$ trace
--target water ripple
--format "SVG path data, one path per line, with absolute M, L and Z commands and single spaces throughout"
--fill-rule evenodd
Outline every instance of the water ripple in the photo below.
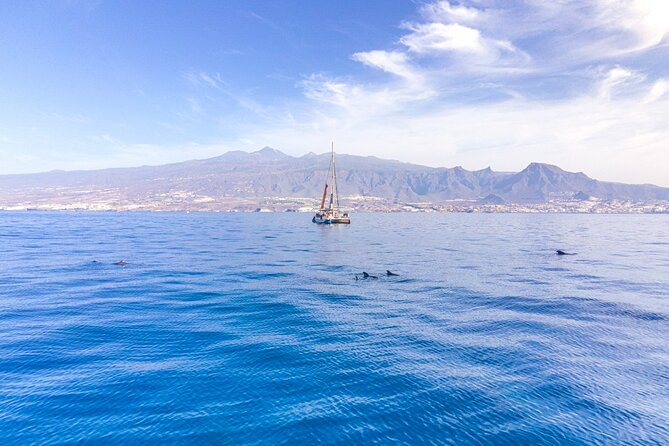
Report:
M 358 214 L 351 227 L 314 226 L 303 214 L 0 213 L 0 232 L 3 254 L 0 282 L 0 441 L 2 445 L 90 444 L 472 444 L 669 444 L 669 305 L 669 281 L 667 271 L 669 219 L 659 216 L 464 215 Z M 558 258 L 554 247 L 573 247 L 579 256 Z M 376 279 L 354 280 L 363 271 L 380 276 Z M 386 268 L 401 274 L 397 277 L 385 277 Z M 112 264 L 125 258 L 126 267 Z

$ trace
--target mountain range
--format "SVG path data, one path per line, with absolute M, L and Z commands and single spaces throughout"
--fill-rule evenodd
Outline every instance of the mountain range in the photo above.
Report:
M 0 176 L 0 208 L 43 207 L 106 209 L 230 209 L 243 203 L 260 206 L 267 199 L 285 199 L 312 205 L 321 196 L 329 165 L 330 153 L 293 157 L 268 147 L 255 152 L 232 151 L 210 159 L 188 161 L 164 165 L 84 171 L 54 171 L 42 173 Z M 520 172 L 495 172 L 489 168 L 472 172 L 461 167 L 436 168 L 377 158 L 337 154 L 338 188 L 343 204 L 353 207 L 361 200 L 381 200 L 391 203 L 439 203 L 462 200 L 485 204 L 544 203 L 553 200 L 622 200 L 645 202 L 669 200 L 669 189 L 651 185 L 633 185 L 598 181 L 582 173 L 568 172 L 550 164 L 532 163 Z

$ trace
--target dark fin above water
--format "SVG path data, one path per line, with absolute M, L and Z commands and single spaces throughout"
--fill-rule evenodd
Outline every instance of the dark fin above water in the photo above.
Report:
M 113 263 L 114 265 L 123 266 L 127 265 L 127 262 L 123 260 L 118 261 Z
M 557 255 L 561 256 L 564 255 L 576 255 L 576 253 L 569 253 L 559 249 L 557 250 L 556 251 Z
M 399 274 L 393 273 L 389 270 L 386 270 L 386 275 L 389 276 L 399 276 Z
M 379 277 L 372 275 L 371 275 L 366 272 L 361 273 L 363 274 L 363 279 L 372 278 L 372 279 L 376 279 Z

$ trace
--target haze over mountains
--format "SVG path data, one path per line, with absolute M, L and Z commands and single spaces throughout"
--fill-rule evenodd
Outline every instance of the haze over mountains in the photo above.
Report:
M 297 207 L 301 205 L 313 206 L 321 195 L 329 164 L 329 154 L 308 154 L 298 158 L 267 147 L 256 152 L 233 151 L 210 159 L 189 161 L 159 166 L 148 166 L 87 171 L 54 171 L 44 173 L 0 176 L 0 208 L 12 209 L 21 208 L 152 209 L 204 209 L 217 210 L 246 209 L 250 206 L 261 206 L 266 199 L 283 199 Z M 370 157 L 337 154 L 338 189 L 344 205 L 355 208 L 363 200 L 378 200 L 390 203 L 442 203 L 458 200 L 492 204 L 513 203 L 544 203 L 550 200 L 623 200 L 646 202 L 669 200 L 669 189 L 650 185 L 632 185 L 597 181 L 582 173 L 571 173 L 552 165 L 533 163 L 518 173 L 496 172 L 489 168 L 477 171 L 469 171 L 462 168 L 435 168 Z

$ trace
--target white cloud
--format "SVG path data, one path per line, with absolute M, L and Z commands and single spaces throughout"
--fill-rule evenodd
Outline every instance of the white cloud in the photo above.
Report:
M 412 32 L 400 38 L 400 43 L 406 46 L 408 51 L 420 55 L 438 56 L 452 54 L 465 60 L 470 69 L 478 69 L 482 66 L 487 66 L 495 68 L 501 68 L 510 64 L 517 65 L 519 69 L 528 62 L 529 57 L 524 53 L 520 51 L 509 41 L 484 37 L 479 30 L 455 23 L 447 24 L 432 22 L 431 23 L 409 24 L 403 25 Z
M 461 165 L 469 169 L 479 169 L 491 166 L 498 171 L 518 171 L 533 161 L 553 163 L 572 171 L 583 171 L 596 179 L 636 183 L 647 182 L 669 186 L 666 172 L 669 131 L 666 127 L 666 111 L 669 107 L 669 99 L 663 98 L 645 104 L 640 101 L 646 93 L 620 99 L 603 98 L 598 95 L 599 85 L 595 85 L 591 94 L 558 101 L 541 102 L 515 99 L 489 104 L 468 105 L 444 104 L 439 106 L 384 115 L 353 115 L 342 111 L 321 116 L 301 114 L 295 123 L 266 129 L 249 137 L 251 146 L 273 145 L 294 154 L 326 151 L 327 141 L 333 139 L 339 150 L 345 153 L 376 156 L 435 166 L 450 166 Z
M 377 50 L 373 51 L 355 53 L 352 58 L 367 65 L 404 78 L 413 81 L 417 80 L 420 76 L 409 64 L 407 55 L 405 53 L 396 51 L 386 51 Z
M 408 24 L 407 28 L 413 32 L 399 39 L 401 43 L 408 47 L 410 51 L 421 54 L 437 51 L 453 51 L 483 55 L 486 51 L 484 43 L 478 30 L 457 24 L 428 23 L 424 24 Z
M 619 54 L 641 51 L 658 45 L 665 41 L 669 32 L 669 3 L 665 0 L 630 0 L 626 1 L 614 0 L 599 0 L 594 3 L 597 13 L 595 19 L 596 26 L 609 31 L 613 34 L 605 38 L 612 47 Z
M 426 4 L 421 9 L 421 13 L 426 17 L 434 21 L 463 23 L 471 23 L 480 19 L 484 12 L 480 9 L 463 5 L 454 5 L 447 1 L 438 1 L 438 2 Z
M 669 79 L 658 79 L 652 86 L 648 92 L 643 100 L 644 103 L 654 102 L 664 97 L 669 91 Z
M 531 44 L 536 50 L 532 55 L 534 60 L 540 60 L 547 65 L 564 67 L 594 60 L 602 61 L 638 53 L 668 42 L 669 30 L 669 3 L 665 0 L 564 0 L 556 1 L 534 0 L 476 0 L 457 4 L 447 1 L 439 1 L 422 6 L 421 13 L 427 23 L 457 24 L 478 30 L 482 36 L 492 40 L 514 42 L 518 40 L 531 40 Z
M 555 1 L 526 0 L 514 3 L 490 0 L 480 0 L 472 4 L 456 4 L 442 0 L 420 8 L 425 21 L 401 25 L 408 31 L 390 51 L 382 49 L 356 53 L 351 58 L 390 75 L 386 81 L 367 82 L 349 77 L 310 76 L 301 84 L 311 104 L 291 111 L 295 118 L 278 126 L 266 127 L 248 138 L 251 145 L 277 145 L 294 154 L 324 150 L 324 141 L 334 140 L 342 152 L 371 155 L 436 166 L 462 165 L 470 170 L 490 166 L 497 170 L 520 170 L 532 161 L 553 163 L 572 171 L 583 171 L 596 178 L 613 181 L 648 182 L 669 186 L 667 175 L 669 130 L 666 126 L 666 112 L 669 108 L 669 79 L 652 77 L 637 61 L 619 60 L 621 54 L 642 53 L 661 44 L 666 37 L 666 14 L 661 15 L 664 3 L 636 1 L 616 2 L 607 0 Z M 499 93 L 496 100 L 468 99 L 484 91 Z
M 349 78 L 336 80 L 311 78 L 305 92 L 310 99 L 333 106 L 322 119 L 317 114 L 308 128 L 338 134 L 341 128 L 347 132 L 339 137 L 345 145 L 362 148 L 363 152 L 434 165 L 466 164 L 472 169 L 491 164 L 500 169 L 518 169 L 532 161 L 552 162 L 576 170 L 584 170 L 601 178 L 631 181 L 645 177 L 669 186 L 662 168 L 668 161 L 663 141 L 669 140 L 669 130 L 665 130 L 663 107 L 668 107 L 669 80 L 655 78 L 633 63 L 621 64 L 616 58 L 658 47 L 667 38 L 669 2 L 634 0 L 624 2 L 611 0 L 515 1 L 480 0 L 457 4 L 445 0 L 425 5 L 420 10 L 425 22 L 402 24 L 409 32 L 399 39 L 399 48 L 355 53 L 353 59 L 405 80 L 368 84 Z M 514 92 L 503 100 L 463 103 L 461 97 L 474 90 L 470 72 L 480 77 L 480 88 Z M 298 146 L 306 145 L 292 138 L 288 127 L 275 136 Z M 526 99 L 537 94 L 522 94 L 530 88 L 538 89 L 546 99 Z M 300 139 L 314 145 L 318 137 Z M 421 87 L 430 94 L 415 95 Z
M 249 91 L 237 91 L 214 72 L 194 71 L 182 74 L 189 87 L 182 104 L 194 122 L 228 122 L 221 132 L 221 143 L 157 145 L 125 143 L 100 135 L 98 143 L 107 146 L 107 158 L 95 158 L 100 165 L 145 164 L 153 156 L 161 162 L 215 155 L 231 148 L 255 149 L 267 145 L 298 155 L 311 151 L 324 152 L 331 138 L 342 152 L 371 155 L 436 166 L 462 165 L 470 169 L 519 170 L 532 161 L 548 162 L 601 179 L 634 182 L 651 182 L 669 186 L 666 168 L 669 163 L 669 130 L 666 123 L 669 100 L 668 51 L 669 1 L 631 0 L 464 0 L 460 2 L 438 1 L 419 7 L 420 19 L 403 25 L 403 36 L 385 46 L 352 53 L 351 58 L 382 76 L 307 74 L 299 85 L 304 97 L 279 105 L 266 105 Z M 79 167 L 97 167 L 81 147 Z
M 354 82 L 349 79 L 340 79 L 332 78 L 322 75 L 311 75 L 301 83 L 307 98 L 319 104 L 335 107 L 325 109 L 321 106 L 317 106 L 318 115 L 329 114 L 334 115 L 344 112 L 350 116 L 370 118 L 389 115 L 410 107 L 411 104 L 420 103 L 434 97 L 436 93 L 429 84 L 425 83 L 421 75 L 404 75 L 399 82 L 390 82 L 377 85 L 368 85 Z M 388 61 L 374 61 L 386 66 L 388 72 L 391 68 L 385 65 Z M 369 60 L 369 54 L 365 53 L 364 59 Z M 368 63 L 368 65 L 377 66 L 376 64 Z
M 618 66 L 607 70 L 601 77 L 599 81 L 598 92 L 599 99 L 610 99 L 614 93 L 623 89 L 623 87 L 627 87 L 641 83 L 646 78 L 642 75 L 632 70 Z

